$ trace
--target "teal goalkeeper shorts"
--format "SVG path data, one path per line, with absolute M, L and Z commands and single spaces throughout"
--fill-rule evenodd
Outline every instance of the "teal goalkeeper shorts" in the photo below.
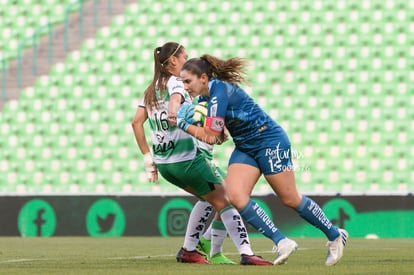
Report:
M 197 195 L 203 196 L 214 190 L 214 184 L 222 184 L 223 181 L 220 175 L 216 173 L 209 163 L 200 152 L 197 152 L 196 157 L 192 160 L 174 163 L 166 164 L 157 164 L 158 170 L 165 179 L 171 183 L 183 189 L 189 187 L 194 190 Z

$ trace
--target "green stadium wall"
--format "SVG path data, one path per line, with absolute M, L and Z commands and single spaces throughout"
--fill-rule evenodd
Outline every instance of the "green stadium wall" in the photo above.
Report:
M 40 237 L 67 236 L 117 237 L 126 236 L 183 236 L 184 234 L 189 214 L 196 200 L 192 197 L 186 196 L 105 196 L 93 195 L 89 196 L 6 196 L 0 197 L 0 206 L 3 210 L 0 214 L 0 236 Z M 410 238 L 414 237 L 412 226 L 414 222 L 414 197 L 411 194 L 404 196 L 312 196 L 321 206 L 334 224 L 347 229 L 351 236 L 357 238 Z M 253 197 L 268 213 L 282 232 L 289 237 L 323 237 L 322 233 L 305 222 L 291 209 L 284 207 L 274 195 Z M 251 237 L 261 237 L 263 236 L 252 228 L 248 227 Z

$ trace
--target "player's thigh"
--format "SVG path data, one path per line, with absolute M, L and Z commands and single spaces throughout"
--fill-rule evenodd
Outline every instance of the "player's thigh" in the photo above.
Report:
M 276 174 L 266 175 L 264 176 L 267 181 L 279 198 L 284 205 L 292 208 L 296 208 L 300 204 L 302 196 L 297 189 L 294 171 L 294 168 L 289 170 L 285 170 L 281 172 Z
M 214 208 L 217 212 L 219 212 L 226 207 L 230 205 L 230 202 L 225 193 L 223 185 L 219 184 L 215 184 L 214 186 L 214 190 L 213 190 L 202 196 L 202 198 L 210 203 Z
M 226 192 L 229 197 L 232 204 L 239 210 L 245 206 L 249 200 L 253 189 L 261 174 L 261 173 L 254 159 L 247 154 L 240 151 L 236 149 L 232 154 L 230 159 L 227 173 L 227 177 L 225 179 L 225 188 Z

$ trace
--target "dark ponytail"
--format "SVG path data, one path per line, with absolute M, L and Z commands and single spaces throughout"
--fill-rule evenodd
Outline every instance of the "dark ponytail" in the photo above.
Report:
M 145 106 L 150 109 L 154 108 L 158 108 L 157 89 L 160 93 L 160 97 L 164 94 L 167 89 L 166 85 L 171 74 L 167 69 L 169 58 L 174 55 L 174 56 L 178 56 L 183 48 L 183 46 L 178 43 L 174 42 L 167 42 L 163 46 L 155 48 L 153 53 L 154 57 L 154 74 L 153 79 L 149 86 L 146 89 L 144 93 L 144 98 Z
M 207 54 L 203 54 L 200 58 L 193 58 L 187 61 L 182 68 L 182 70 L 187 70 L 191 72 L 199 77 L 204 73 L 208 76 L 209 79 L 213 77 L 223 81 L 229 82 L 235 84 L 244 83 L 248 83 L 244 76 L 245 74 L 245 68 L 247 64 L 247 60 L 240 58 L 232 58 L 225 60 L 220 59 L 216 57 Z

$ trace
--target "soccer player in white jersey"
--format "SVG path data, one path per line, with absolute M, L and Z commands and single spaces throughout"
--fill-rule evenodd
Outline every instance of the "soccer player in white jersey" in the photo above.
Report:
M 200 238 L 197 248 L 205 253 L 209 256 L 208 259 L 210 262 L 218 264 L 233 264 L 235 263 L 222 254 L 222 248 L 224 240 L 227 236 L 227 232 L 222 224 L 223 223 L 217 223 L 217 221 L 213 221 L 209 226 L 204 233 Z M 197 142 L 198 148 L 203 155 L 205 159 L 209 162 L 211 166 L 217 175 L 223 178 L 226 178 L 226 173 L 214 162 L 213 157 L 214 146 L 196 139 L 194 140 Z M 204 213 L 202 207 L 207 207 L 199 201 L 195 206 L 192 211 L 192 216 L 194 220 L 197 220 L 197 217 L 203 217 Z M 202 104 L 199 110 L 203 116 L 207 115 L 207 108 L 206 104 Z M 193 104 L 198 104 L 198 98 L 193 98 Z M 203 122 L 200 121 L 195 124 L 201 126 Z
M 216 215 L 221 221 L 240 254 L 240 263 L 246 265 L 272 265 L 272 262 L 267 261 L 253 253 L 244 223 L 236 209 L 229 203 L 222 184 L 222 179 L 216 175 L 214 171 L 197 148 L 195 139 L 174 125 L 177 111 L 184 102 L 192 103 L 184 89 L 183 84 L 177 76 L 182 66 L 188 58 L 184 46 L 174 42 L 169 42 L 160 47 L 154 49 L 154 79 L 145 91 L 143 102 L 138 109 L 132 124 L 137 144 L 144 157 L 144 166 L 152 181 L 157 180 L 159 171 L 163 177 L 171 183 L 204 200 L 211 204 L 219 215 Z M 177 261 L 195 263 L 209 263 L 196 249 L 198 238 L 194 241 L 186 238 L 183 246 L 177 254 Z M 149 121 L 153 146 L 152 155 L 146 140 L 143 124 L 147 119 Z M 212 144 L 216 142 L 217 137 L 208 140 Z M 187 230 L 195 230 L 195 228 L 188 228 Z M 201 224 L 200 228 L 206 225 Z
M 325 262 L 328 266 L 336 264 L 342 256 L 344 247 L 348 237 L 347 231 L 334 226 L 317 203 L 310 198 L 299 193 L 296 186 L 293 163 L 291 157 L 291 145 L 287 135 L 280 125 L 259 107 L 254 101 L 238 84 L 245 82 L 244 75 L 245 60 L 238 58 L 232 58 L 225 60 L 209 55 L 204 55 L 200 58 L 194 58 L 189 60 L 183 65 L 180 76 L 189 95 L 193 97 L 199 97 L 203 101 L 208 101 L 208 111 L 205 126 L 200 127 L 187 122 L 188 105 L 183 105 L 177 114 L 178 125 L 186 132 L 201 140 L 208 140 L 221 135 L 225 126 L 236 145 L 230 158 L 226 181 L 226 191 L 233 205 L 237 208 L 244 219 L 274 242 L 276 255 L 274 264 L 286 264 L 289 255 L 297 249 L 296 242 L 285 237 L 264 212 L 259 205 L 250 198 L 254 186 L 262 174 L 283 204 L 295 210 L 302 218 L 322 231 L 328 239 L 328 251 Z

